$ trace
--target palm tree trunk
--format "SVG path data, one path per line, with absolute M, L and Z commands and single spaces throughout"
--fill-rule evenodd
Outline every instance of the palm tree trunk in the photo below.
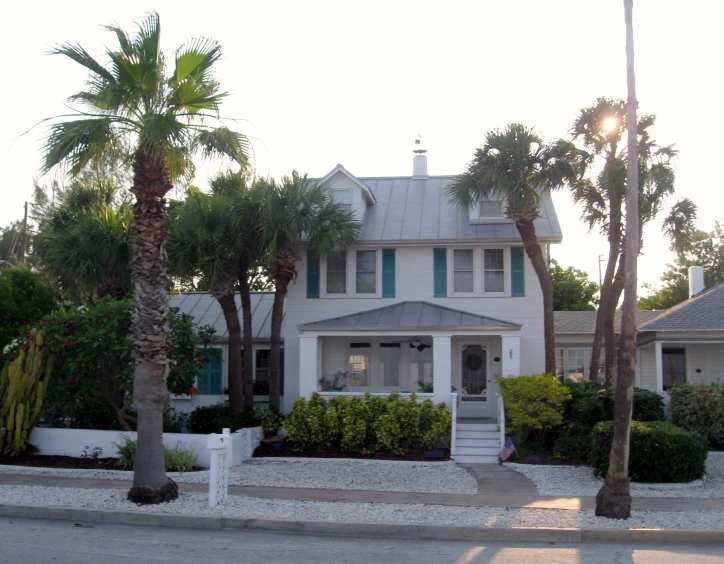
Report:
M 226 292 L 218 296 L 214 294 L 219 302 L 228 330 L 228 344 L 229 348 L 228 361 L 229 414 L 233 417 L 241 415 L 244 403 L 242 382 L 241 349 L 242 336 L 238 313 L 235 300 L 233 285 L 230 285 L 231 292 Z
M 136 352 L 134 371 L 134 405 L 138 415 L 138 440 L 134 471 L 133 485 L 128 494 L 128 499 L 137 503 L 158 503 L 178 498 L 178 487 L 165 474 L 163 435 L 163 413 L 167 397 L 167 372 L 166 342 L 169 329 L 167 318 L 168 300 L 166 290 L 170 281 L 167 271 L 167 261 L 164 249 L 165 238 L 164 225 L 167 216 L 164 196 L 172 188 L 166 159 L 150 154 L 139 148 L 135 155 L 133 192 L 137 199 L 134 208 L 134 220 L 135 236 L 132 242 L 133 257 L 130 264 L 132 281 L 134 287 L 131 335 Z
M 625 276 L 625 252 L 621 252 L 619 259 L 618 268 L 611 287 L 609 300 L 611 305 L 606 312 L 604 332 L 605 336 L 605 390 L 614 390 L 616 386 L 618 368 L 617 370 L 618 359 L 619 355 L 615 354 L 617 345 L 615 334 L 615 308 L 619 301 L 624 288 Z
M 626 47 L 628 92 L 627 109 L 628 144 L 626 219 L 626 249 L 625 288 L 621 336 L 622 360 L 617 381 L 614 411 L 614 435 L 608 471 L 604 484 L 596 497 L 596 515 L 619 519 L 629 518 L 631 509 L 630 480 L 628 473 L 631 423 L 635 374 L 636 346 L 637 262 L 639 235 L 638 222 L 638 171 L 636 101 L 635 83 L 632 16 L 633 0 L 624 0 L 626 27 Z
M 543 296 L 544 318 L 545 364 L 545 372 L 549 374 L 555 374 L 556 370 L 555 355 L 555 341 L 553 295 L 553 286 L 547 263 L 536 235 L 534 226 L 532 222 L 516 222 L 516 226 L 520 234 L 526 252 L 537 275 Z
M 244 353 L 243 358 L 242 381 L 244 407 L 253 408 L 253 333 L 252 322 L 251 301 L 250 296 L 251 292 L 249 284 L 248 274 L 245 270 L 239 280 L 241 302 L 243 321 L 243 347 Z
M 270 407 L 281 411 L 280 407 L 280 367 L 281 333 L 284 301 L 287 293 L 288 286 L 290 279 L 286 277 L 275 277 L 275 289 L 271 323 L 271 341 L 269 363 L 269 397 Z

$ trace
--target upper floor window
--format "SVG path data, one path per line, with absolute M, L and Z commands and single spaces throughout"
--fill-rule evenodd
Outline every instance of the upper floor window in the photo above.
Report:
M 484 219 L 498 219 L 504 217 L 503 200 L 481 200 L 479 203 L 479 218 Z
M 454 249 L 453 265 L 454 269 L 453 278 L 453 286 L 454 292 L 474 292 L 474 262 L 472 249 Z
M 484 292 L 504 292 L 505 288 L 504 263 L 504 254 L 503 249 L 484 249 Z
M 347 275 L 347 254 L 345 250 L 331 255 L 327 259 L 326 286 L 327 294 L 345 294 L 347 291 L 346 279 Z
M 346 213 L 352 213 L 352 194 L 351 190 L 333 189 L 329 191 L 334 203 L 338 204 Z
M 376 293 L 376 261 L 376 250 L 358 250 L 356 253 L 356 293 L 361 294 L 372 294 Z

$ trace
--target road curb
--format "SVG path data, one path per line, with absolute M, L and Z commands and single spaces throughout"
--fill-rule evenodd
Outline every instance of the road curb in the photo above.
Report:
M 50 507 L 1 504 L 0 516 L 7 517 L 57 520 L 210 530 L 239 530 L 283 533 L 423 540 L 450 540 L 488 542 L 563 543 L 569 544 L 588 543 L 666 544 L 724 545 L 724 530 L 598 529 L 552 528 L 484 528 L 444 525 L 419 525 L 273 520 L 186 514 L 182 515 L 65 507 Z

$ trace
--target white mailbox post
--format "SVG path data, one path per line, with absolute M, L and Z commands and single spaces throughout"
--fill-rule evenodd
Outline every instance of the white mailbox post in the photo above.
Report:
M 231 442 L 230 429 L 223 429 L 222 434 L 218 435 L 214 433 L 209 435 L 207 441 L 207 447 L 211 450 L 210 463 L 209 494 L 209 506 L 212 508 L 225 502 L 228 497 L 228 478 L 229 472 L 227 459 L 231 457 Z

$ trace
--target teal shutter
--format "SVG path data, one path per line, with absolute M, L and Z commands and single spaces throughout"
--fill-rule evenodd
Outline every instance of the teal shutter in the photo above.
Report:
M 285 364 L 285 352 L 284 348 L 280 348 L 280 396 L 284 396 Z
M 307 253 L 307 298 L 320 298 L 320 271 L 318 258 L 313 257 L 313 253 L 308 250 Z
M 434 248 L 434 297 L 447 297 L 447 257 L 446 248 Z
M 395 298 L 395 249 L 382 249 L 382 298 Z
M 514 297 L 521 297 L 525 296 L 524 266 L 525 256 L 523 247 L 511 247 L 510 251 L 511 255 L 511 295 Z
M 222 391 L 222 355 L 220 350 L 218 355 L 209 353 L 211 351 L 207 351 L 205 362 L 200 371 L 197 380 L 197 386 L 198 394 L 203 395 L 221 395 Z

